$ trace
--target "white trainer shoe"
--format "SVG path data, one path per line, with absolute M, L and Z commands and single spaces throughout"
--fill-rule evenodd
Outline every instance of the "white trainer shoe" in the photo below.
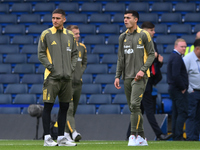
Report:
M 144 140 L 139 134 L 136 139 L 136 146 L 148 146 L 147 139 L 145 138 Z
M 129 139 L 128 146 L 136 146 L 136 140 L 135 135 L 130 135 Z
M 69 142 L 74 142 L 74 139 L 73 141 L 69 133 L 65 132 L 64 135 L 67 139 Z
M 76 129 L 72 134 L 72 139 L 76 142 L 80 142 L 78 141 L 82 139 L 80 138 L 82 138 L 80 133 L 77 133 Z
M 61 137 L 63 138 L 57 139 L 58 146 L 77 146 L 77 144 L 75 143 L 69 142 L 65 136 Z
M 44 140 L 44 146 L 58 146 L 58 144 L 54 141 L 53 140 L 51 136 L 49 135 L 45 135 Z

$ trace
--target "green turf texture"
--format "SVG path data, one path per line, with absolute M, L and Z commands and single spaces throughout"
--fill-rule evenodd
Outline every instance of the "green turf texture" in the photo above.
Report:
M 142 146 L 132 147 L 127 146 L 128 142 L 126 141 L 85 141 L 77 142 L 77 146 L 75 147 L 57 147 L 59 146 L 53 147 L 44 147 L 43 144 L 43 140 L 0 140 L 0 150 L 64 150 L 68 149 L 73 150 L 141 150 L 145 149 L 150 150 L 200 150 L 200 142 L 196 142 L 192 141 L 193 142 L 185 141 L 148 141 L 149 146 Z

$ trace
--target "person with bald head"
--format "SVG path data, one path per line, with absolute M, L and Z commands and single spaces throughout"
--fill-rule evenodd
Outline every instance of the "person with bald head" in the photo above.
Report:
M 189 46 L 191 47 L 188 46 L 186 49 L 184 56 L 185 56 L 189 53 L 193 51 L 194 51 L 195 48 L 194 45 Z M 195 39 L 200 39 L 200 31 L 196 33 L 196 35 Z

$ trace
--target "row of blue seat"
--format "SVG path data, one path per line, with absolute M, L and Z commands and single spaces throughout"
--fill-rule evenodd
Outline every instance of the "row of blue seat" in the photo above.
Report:
M 15 44 L 22 45 L 26 45 L 37 44 L 39 40 L 39 36 L 38 36 L 35 41 L 34 38 L 32 35 L 16 35 L 13 37 L 8 36 L 10 35 L 0 35 L 0 44 L 6 44 L 17 45 Z M 119 35 L 110 35 L 107 37 L 104 35 L 87 35 L 83 38 L 82 39 L 82 43 L 87 44 L 85 45 L 107 44 L 113 44 L 117 46 L 118 44 Z M 181 35 L 172 34 L 170 35 L 158 35 L 155 39 L 156 43 L 159 44 L 174 44 L 174 41 L 179 37 L 180 37 L 186 40 L 186 43 L 191 44 L 193 44 L 195 38 L 195 34 L 189 35 L 185 34 Z
M 81 94 L 81 95 L 79 103 L 80 105 L 89 104 L 94 104 L 98 105 L 103 104 L 125 104 L 127 103 L 125 94 L 116 94 L 114 97 L 110 94 L 91 94 L 88 99 L 86 95 L 87 94 Z M 43 104 L 43 97 L 42 93 L 38 98 L 38 95 L 34 94 L 17 94 L 14 96 L 11 94 L 0 94 L 1 98 L 0 104 L 3 105 L 7 104 L 7 105 L 11 106 L 11 104 L 25 104 L 23 105 L 30 104 Z M 59 104 L 59 102 L 58 97 L 57 97 L 54 104 Z
M 183 14 L 177 12 L 175 13 L 164 13 L 160 15 L 157 13 L 140 13 L 140 18 L 138 22 L 139 23 L 141 23 L 145 21 L 150 21 L 156 24 L 157 23 L 163 23 L 167 24 L 178 23 L 195 23 L 195 24 L 200 22 L 199 15 L 199 13 L 187 13 L 183 15 Z M 76 24 L 87 24 L 85 23 L 94 24 L 102 24 L 117 23 L 122 25 L 124 20 L 124 14 L 122 13 L 117 13 L 112 15 L 110 14 L 96 13 L 90 14 L 92 15 L 73 13 L 75 14 L 70 14 L 66 15 L 67 23 Z M 0 23 L 4 25 L 9 24 L 18 24 L 16 23 L 23 24 L 28 24 L 26 25 L 33 24 L 47 24 L 51 25 L 52 23 L 51 14 L 46 14 L 42 17 L 41 14 L 20 14 L 22 15 L 18 16 L 15 14 L 0 14 Z
M 0 2 L 5 3 L 13 3 L 13 2 L 17 3 L 26 2 L 30 2 L 34 4 L 38 2 L 53 2 L 57 3 L 62 2 L 77 2 L 81 4 L 85 2 L 100 2 L 104 3 L 111 2 L 121 2 L 125 3 L 136 2 L 150 2 L 148 3 L 157 2 L 171 2 L 175 4 L 178 2 L 198 2 L 195 0 L 174 0 L 176 1 L 172 0 L 151 0 L 153 1 L 145 0 L 125 0 L 127 1 L 121 0 L 105 0 L 107 1 L 103 0 L 3 0 Z
M 78 108 L 76 114 L 130 114 L 130 109 L 129 111 L 128 105 L 124 105 L 124 107 L 117 104 L 109 104 L 105 105 L 103 104 L 98 107 L 98 109 L 95 105 L 89 104 L 91 105 L 78 105 Z M 28 107 L 0 107 L 0 114 L 28 114 Z M 59 107 L 53 107 L 51 114 L 57 114 L 59 109 Z
M 126 31 L 126 27 L 125 26 L 121 27 L 120 26 L 119 24 L 102 24 L 98 26 L 93 24 L 80 24 L 79 27 L 81 33 L 81 37 L 83 37 L 86 35 L 91 34 L 93 35 L 98 34 L 96 35 L 104 34 L 108 35 L 110 34 L 114 34 L 118 35 L 123 32 Z M 10 25 L 6 25 L 5 27 L 1 27 L 1 24 L 0 27 L 0 35 L 1 33 L 4 35 L 12 35 L 10 36 L 17 35 L 30 35 L 39 36 L 44 30 L 49 28 L 51 26 L 47 25 L 29 25 L 27 28 L 25 25 L 21 24 L 14 25 L 12 24 Z M 192 34 L 198 32 L 200 29 L 200 24 L 196 24 L 194 27 L 190 24 L 173 24 L 168 26 L 167 24 L 155 24 L 155 33 L 156 31 L 155 37 L 159 34 Z M 141 24 L 138 25 L 141 26 Z
M 68 13 L 97 13 L 124 13 L 126 9 L 127 10 L 135 10 L 139 12 L 173 12 L 171 11 L 178 12 L 195 12 L 199 11 L 199 5 L 195 3 L 177 3 L 173 5 L 172 3 L 168 2 L 162 3 L 164 2 L 156 2 L 151 5 L 147 2 L 134 2 L 127 4 L 123 3 L 111 2 L 105 4 L 101 3 L 98 3 L 86 2 L 80 5 L 79 3 L 72 3 L 62 2 L 58 4 L 48 2 L 50 3 L 38 3 L 34 4 L 30 3 L 14 3 L 10 6 L 9 4 L 1 4 L 0 7 L 0 12 L 3 13 L 50 13 L 57 8 L 60 8 L 64 10 Z

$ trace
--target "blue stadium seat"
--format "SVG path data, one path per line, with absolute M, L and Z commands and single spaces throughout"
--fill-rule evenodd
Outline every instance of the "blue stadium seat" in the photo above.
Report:
M 84 44 L 104 44 L 105 43 L 105 39 L 104 35 L 86 35 L 84 39 Z
M 34 12 L 32 13 L 38 13 L 42 14 L 51 13 L 55 10 L 56 6 L 55 8 L 55 3 L 49 3 L 51 2 L 47 3 L 36 3 L 35 6 L 32 11 Z
M 163 108 L 163 113 L 168 113 L 168 114 L 172 112 L 172 100 L 168 98 L 164 98 L 163 100 L 162 98 Z
M 0 84 L 0 93 L 3 93 L 4 91 L 4 89 L 3 84 Z
M 119 35 L 110 35 L 107 40 L 106 43 L 107 44 L 113 44 L 118 45 L 119 41 Z
M 86 94 L 81 94 L 79 101 L 79 104 L 83 104 L 83 105 L 87 103 L 87 101 Z
M 12 24 L 16 24 L 17 22 L 17 15 L 15 14 L 0 14 L 0 23 L 1 25 L 5 24 L 3 25 Z
M 162 55 L 164 53 L 164 49 L 162 44 L 159 44 L 157 45 L 158 53 Z
M 87 64 L 93 64 L 91 63 L 98 64 L 99 62 L 99 55 L 97 54 L 87 54 Z
M 166 53 L 161 55 L 163 56 L 163 63 L 166 63 L 167 65 L 170 55 L 171 54 Z
M 162 74 L 163 73 L 167 73 L 167 63 L 166 63 L 164 64 L 163 65 L 160 69 Z
M 93 24 L 82 24 L 78 25 L 80 32 L 81 35 L 86 34 L 96 34 L 96 26 Z
M 200 21 L 199 13 L 186 13 L 183 20 L 184 23 L 188 23 L 196 25 L 198 23 L 199 25 Z
M 109 104 L 111 105 L 107 104 L 109 105 L 100 105 L 98 110 L 98 114 L 120 114 L 121 113 L 120 106 L 121 105 L 113 105 Z
M 108 83 L 114 83 L 115 78 L 115 74 L 97 74 L 95 79 L 94 82 L 95 83 L 107 84 Z
M 122 25 L 124 25 L 124 13 L 118 13 L 114 14 L 111 20 L 112 23 L 116 23 Z
M 21 112 L 21 108 L 19 107 L 0 107 L 0 114 L 20 114 Z
M 74 24 L 86 24 L 87 22 L 87 14 L 68 14 L 67 17 L 67 23 Z
M 182 21 L 182 18 L 181 13 L 163 13 L 161 16 L 161 20 L 160 18 L 159 22 L 167 24 L 178 24 L 179 22 L 179 25 Z
M 128 105 L 124 105 L 122 112 L 122 114 L 131 114 L 130 110 Z
M 27 62 L 27 58 L 26 54 L 7 54 L 7 56 L 5 58 L 4 63 L 26 63 Z
M 0 99 L 0 104 L 11 104 L 12 102 L 12 98 L 11 94 L 0 94 L 1 100 Z
M 1 46 L 3 44 L 9 44 L 10 42 L 10 37 L 7 35 L 0 35 L 0 42 Z
M 59 8 L 65 11 L 67 13 L 65 14 L 74 13 L 79 13 L 79 4 L 78 3 L 74 3 L 70 2 L 70 4 L 68 1 L 68 4 L 65 0 L 65 2 L 62 2 L 58 4 L 58 8 Z
M 152 4 L 152 8 L 151 6 L 150 11 L 155 13 L 155 12 L 159 14 L 166 13 L 167 12 L 169 12 L 167 13 L 172 12 L 172 3 L 168 2 L 162 3 L 164 2 L 155 2 Z
M 83 74 L 82 77 L 83 84 L 90 83 L 94 82 L 93 81 L 93 79 L 92 74 Z
M 32 35 L 15 35 L 13 38 L 12 42 L 10 43 L 13 44 L 33 44 L 33 42 L 34 40 Z
M 96 13 L 101 13 L 102 11 L 102 4 L 100 3 L 96 3 L 86 2 L 82 4 L 80 9 L 80 13 L 85 13 L 89 14 Z
M 43 74 L 45 70 L 45 68 L 41 63 L 36 71 L 36 73 L 42 73 Z
M 43 90 L 42 92 L 43 84 L 33 84 L 30 89 L 29 92 L 29 93 L 34 94 L 42 94 Z
M 91 52 L 91 45 L 89 44 L 85 44 L 87 50 L 87 54 L 90 54 Z
M 38 55 L 36 54 L 31 54 L 30 58 L 28 59 L 28 63 L 41 63 L 38 58 Z
M 196 10 L 197 8 L 195 3 L 176 3 L 173 11 L 178 12 L 185 13 L 188 12 L 186 13 L 191 12 L 196 12 Z
M 88 64 L 86 69 L 84 73 L 99 74 L 101 73 L 104 74 L 108 73 L 108 68 L 107 64 Z
M 175 40 L 176 42 L 177 36 L 175 35 L 158 35 L 156 39 L 156 43 L 159 44 L 174 44 Z
M 40 34 L 45 30 L 49 28 L 49 26 L 47 25 L 41 25 L 35 24 L 31 24 L 28 28 L 27 32 L 25 33 L 30 34 Z
M 11 53 L 19 53 L 19 46 L 17 45 L 0 45 L 0 53 L 8 54 Z
M 167 34 L 168 30 L 168 28 L 166 24 L 155 24 L 155 34 Z
M 85 94 L 101 94 L 102 91 L 101 86 L 100 84 L 83 84 L 82 87 L 82 92 L 80 93 Z
M 59 107 L 53 107 L 51 111 L 51 114 L 58 114 L 59 110 Z
M 193 45 L 193 44 L 195 40 L 196 35 L 182 35 L 181 38 L 183 38 L 186 42 L 188 45 Z
M 128 6 L 128 10 L 134 10 L 140 13 L 148 13 L 149 11 L 149 3 L 145 2 L 140 3 L 142 2 L 133 2 L 135 3 L 131 2 Z
M 44 104 L 43 99 L 43 94 L 41 94 L 37 103 L 40 104 Z
M 22 2 L 32 3 L 41 2 L 45 2 L 49 0 L 22 0 Z
M 3 3 L 5 4 L 1 3 L 0 8 L 0 14 L 8 14 L 9 12 L 9 4 L 7 3 Z
M 33 64 L 16 64 L 16 66 L 14 68 L 13 73 L 35 73 L 35 65 Z
M 167 46 L 165 50 L 165 54 L 166 53 L 170 54 L 174 49 L 174 44 L 171 44 L 167 45 Z
M 110 94 L 92 94 L 89 98 L 88 104 L 111 104 L 112 99 Z
M 9 94 L 18 94 L 23 93 L 21 94 L 26 93 L 28 92 L 28 89 L 27 84 L 8 84 L 4 92 L 4 93 Z
M 190 24 L 172 24 L 170 28 L 170 34 L 177 34 L 175 35 L 182 34 L 191 34 L 192 32 L 192 28 Z
M 22 112 L 22 114 L 29 114 L 28 111 L 28 107 L 23 107 Z
M 104 54 L 101 61 L 99 61 L 103 64 L 111 64 L 109 63 L 113 64 L 116 64 L 117 63 L 118 55 L 116 54 Z
M 13 104 L 36 104 L 37 98 L 36 100 L 36 95 L 34 94 L 17 94 L 15 98 L 14 99 Z
M 77 109 L 76 114 L 96 114 L 96 109 L 95 105 L 78 105 Z
M 115 84 L 106 84 L 103 92 L 105 94 L 124 94 L 124 86 L 125 85 L 121 84 L 120 83 L 121 89 L 116 89 L 114 85 Z
M 0 55 L 0 63 L 4 62 L 3 61 L 3 58 L 1 53 Z
M 187 0 L 175 0 L 177 1 L 171 0 L 163 0 L 163 2 L 173 2 L 171 3 L 175 2 L 173 3 L 182 2 L 187 2 Z
M 90 18 L 88 22 L 91 23 L 98 25 L 103 24 L 109 24 L 111 21 L 111 15 L 109 14 L 95 13 L 97 14 L 93 13 L 95 14 L 91 14 Z
M 35 84 L 39 83 L 37 84 L 42 84 L 44 80 L 43 74 L 24 74 L 21 80 L 21 83 Z
M 143 23 L 145 21 L 149 21 L 155 24 L 158 23 L 158 14 L 156 13 L 142 13 L 139 15 L 139 19 L 138 23 Z
M 11 7 L 10 12 L 13 13 L 19 14 L 26 13 L 32 13 L 32 4 L 30 3 L 13 3 L 13 5 Z
M 28 25 L 33 24 L 40 24 L 41 18 L 40 19 L 40 14 L 21 14 L 19 19 L 19 23 L 22 24 Z
M 95 45 L 95 47 L 93 49 L 92 53 L 95 54 L 114 54 L 115 52 L 115 46 L 113 45 L 106 45 L 98 44 L 100 45 Z
M 44 14 L 43 18 L 42 16 L 41 19 L 41 23 L 44 24 L 51 25 L 52 27 L 52 14 Z
M 36 54 L 37 53 L 37 49 L 38 45 L 24 45 L 21 50 L 21 53 L 30 54 Z M 13 44 L 12 46 L 14 46 Z
M 196 24 L 194 27 L 194 31 L 192 32 L 197 33 L 199 30 L 200 32 L 200 24 Z
M 12 70 L 11 65 L 12 64 L 0 64 L 0 73 L 4 73 L 8 74 L 11 73 Z
M 106 13 L 114 14 L 117 13 L 124 13 L 126 9 L 125 3 L 118 3 L 114 2 L 116 3 L 112 2 L 108 2 L 110 3 L 106 3 L 104 9 L 103 7 L 103 12 Z
M 162 73 L 162 78 L 160 82 L 158 83 L 167 83 L 167 74 L 166 73 Z
M 9 83 L 7 84 L 14 83 L 19 83 L 19 75 L 17 74 L 0 74 L 0 83 Z
M 170 86 L 166 83 L 158 83 L 155 87 L 159 93 L 164 94 L 168 94 L 168 86 Z
M 113 64 L 110 69 L 109 72 L 110 73 L 111 73 L 115 74 L 116 72 L 116 66 L 118 65 L 114 64 Z
M 127 104 L 127 102 L 126 95 L 124 94 L 116 94 L 116 95 L 113 100 L 113 103 L 116 104 Z
M 118 36 L 120 32 L 120 28 L 118 24 L 102 24 L 98 27 L 100 28 L 96 31 L 99 31 L 96 33 L 100 34 L 104 34 L 106 35 L 113 34 L 118 34 Z

